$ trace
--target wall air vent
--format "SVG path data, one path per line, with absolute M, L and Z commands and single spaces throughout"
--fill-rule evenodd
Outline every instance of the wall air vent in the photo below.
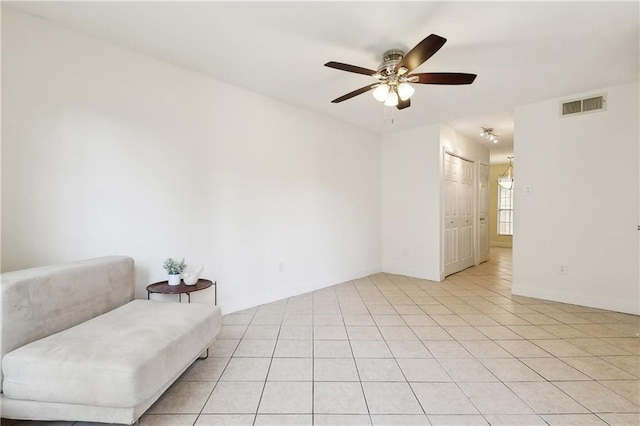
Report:
M 581 99 L 576 101 L 572 101 L 563 103 L 562 106 L 562 115 L 565 115 L 574 114 L 582 112 L 582 103 Z
M 606 94 L 603 95 L 593 96 L 586 98 L 561 102 L 560 107 L 560 115 L 563 116 L 573 115 L 606 110 Z
M 599 96 L 595 97 L 582 99 L 582 106 L 583 112 L 591 111 L 596 110 L 600 110 L 604 108 L 604 100 L 603 96 Z

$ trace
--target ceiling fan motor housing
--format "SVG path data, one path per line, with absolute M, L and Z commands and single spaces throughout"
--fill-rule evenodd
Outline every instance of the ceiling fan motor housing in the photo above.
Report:
M 396 49 L 392 49 L 385 52 L 383 56 L 383 62 L 381 62 L 377 69 L 377 73 L 382 77 L 388 77 L 396 75 L 398 66 L 406 53 L 402 50 Z

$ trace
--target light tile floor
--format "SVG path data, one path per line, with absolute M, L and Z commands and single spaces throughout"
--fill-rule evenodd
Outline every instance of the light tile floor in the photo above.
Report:
M 388 274 L 379 274 L 224 316 L 222 330 L 207 360 L 197 361 L 141 419 L 141 426 L 166 425 L 496 425 L 640 425 L 640 317 L 596 309 L 511 295 L 511 250 L 492 248 L 490 261 L 451 276 L 441 283 Z M 2 426 L 34 426 L 39 423 L 2 421 Z

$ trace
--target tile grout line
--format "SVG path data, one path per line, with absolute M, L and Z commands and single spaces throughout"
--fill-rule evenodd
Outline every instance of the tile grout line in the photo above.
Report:
M 265 390 L 267 385 L 268 379 L 273 361 L 274 356 L 281 330 L 283 324 L 287 306 L 290 298 L 287 298 L 283 309 L 278 330 L 275 341 L 273 350 L 272 350 L 270 359 L 261 393 L 258 402 L 254 416 L 253 425 L 255 426 L 260 407 Z M 268 325 L 267 323 L 262 325 Z
M 437 357 L 434 356 L 433 358 L 438 365 L 452 381 L 451 383 L 455 384 L 459 391 L 466 397 L 468 401 L 476 410 L 479 415 L 483 417 L 488 424 L 491 424 L 479 408 L 469 397 L 459 385 L 457 381 L 456 382 L 447 371 L 447 370 L 443 368 L 439 361 Z M 415 393 L 415 391 L 411 385 L 411 384 L 412 383 L 407 380 L 407 382 L 414 396 L 418 402 L 420 406 L 427 417 L 428 419 L 428 415 L 425 410 L 420 401 L 420 400 Z M 431 317 L 431 315 L 425 312 L 426 315 L 430 318 L 441 327 L 444 329 L 444 327 L 442 326 L 436 321 L 432 318 Z M 465 348 L 464 348 L 474 359 L 480 363 L 480 361 L 471 353 Z M 404 373 L 399 365 L 396 358 L 396 361 L 404 377 Z M 454 341 L 459 343 L 459 342 L 455 337 L 451 336 L 454 340 Z M 418 341 L 422 342 L 418 337 Z M 395 356 L 392 351 L 392 355 L 394 355 L 395 360 Z M 497 379 L 498 379 L 495 375 L 493 376 Z M 412 300 L 413 302 L 413 298 L 409 297 Z M 449 333 L 447 332 L 447 334 L 451 334 Z M 494 373 L 489 372 L 492 374 Z M 405 378 L 406 380 L 406 375 Z
M 352 358 L 356 371 L 356 372 L 362 393 L 363 398 L 369 419 L 370 424 L 373 424 L 373 420 L 371 416 L 371 413 L 364 388 L 361 378 L 358 365 L 356 361 L 355 356 L 345 321 L 344 320 L 344 314 L 341 307 L 339 298 L 337 296 L 338 302 L 338 309 L 340 310 L 340 314 L 342 318 L 343 325 L 345 328 L 345 332 L 351 353 Z M 354 284 L 355 291 L 359 293 L 359 292 Z M 365 306 L 366 309 L 366 303 Z
M 399 363 L 394 352 L 392 350 L 384 336 L 381 332 L 377 323 L 374 318 L 374 323 L 386 346 L 392 356 L 394 360 L 396 365 L 405 379 L 405 381 L 407 384 L 424 415 L 427 416 L 426 411 L 423 406 L 406 376 Z M 431 356 L 432 355 L 430 352 L 414 332 L 415 336 Z M 397 311 L 393 306 L 386 296 L 381 292 L 382 296 L 391 305 L 393 309 Z M 401 316 L 401 318 L 406 325 L 411 329 L 411 328 Z M 368 307 L 365 302 L 365 306 L 368 312 L 370 312 Z M 358 292 L 360 294 L 359 290 L 356 289 Z M 410 298 L 412 301 L 414 300 Z
M 257 308 L 256 311 L 252 314 L 251 318 L 238 342 L 228 359 L 215 384 L 199 413 L 198 412 L 194 422 L 193 426 L 196 426 L 200 418 L 203 414 L 204 408 L 218 386 L 219 382 L 230 363 L 233 356 L 237 350 L 245 335 L 258 310 Z M 222 340 L 228 340 L 226 339 L 219 339 Z

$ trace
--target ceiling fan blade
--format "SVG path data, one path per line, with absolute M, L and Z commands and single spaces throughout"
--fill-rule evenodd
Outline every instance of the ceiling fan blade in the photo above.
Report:
M 408 99 L 404 101 L 400 99 L 398 101 L 398 105 L 395 107 L 399 110 L 401 110 L 410 107 L 411 104 L 410 99 Z
M 354 73 L 362 74 L 370 76 L 377 74 L 377 71 L 372 70 L 352 65 L 336 62 L 331 61 L 324 64 L 325 66 L 336 69 Z
M 369 85 L 356 90 L 342 96 L 331 101 L 333 103 L 338 103 L 349 99 L 366 92 L 371 90 L 379 85 L 379 83 Z
M 419 43 L 404 56 L 398 67 L 405 67 L 410 72 L 422 64 L 433 55 L 444 45 L 447 40 L 444 38 L 434 34 L 431 34 Z
M 450 85 L 460 85 L 471 84 L 477 76 L 476 74 L 458 73 L 416 73 L 408 76 L 409 80 L 412 77 L 418 77 L 417 81 L 410 81 L 414 83 L 425 84 Z

